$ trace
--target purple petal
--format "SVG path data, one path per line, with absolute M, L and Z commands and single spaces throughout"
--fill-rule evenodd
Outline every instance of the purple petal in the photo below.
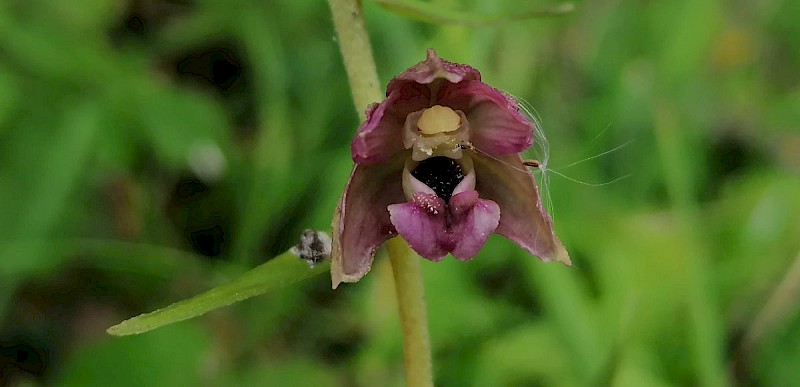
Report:
M 342 282 L 356 282 L 369 271 L 377 248 L 396 234 L 386 209 L 389 204 L 405 201 L 401 184 L 404 159 L 407 155 L 403 154 L 382 165 L 355 165 L 337 209 L 333 224 L 333 242 L 331 274 L 334 289 Z
M 441 246 L 439 242 L 446 234 L 445 222 L 446 212 L 446 206 L 443 200 L 434 195 L 422 193 L 416 193 L 413 197 L 413 202 L 395 204 L 388 206 L 391 221 L 397 231 L 415 252 L 421 256 L 432 261 L 439 261 L 449 252 Z
M 450 227 L 449 234 L 451 244 L 448 248 L 454 257 L 462 261 L 470 260 L 475 256 L 498 226 L 501 215 L 499 206 L 494 201 L 478 198 L 478 191 L 465 191 L 453 196 L 450 201 L 449 206 L 452 217 L 452 223 Z
M 496 232 L 510 239 L 523 248 L 544 261 L 559 261 L 567 265 L 572 265 L 568 253 L 554 233 L 551 218 L 542 207 L 540 198 L 533 175 L 522 163 L 522 159 L 517 155 L 500 156 L 491 158 L 475 153 L 472 157 L 477 179 L 477 190 L 482 197 L 496 202 L 502 214 Z
M 360 126 L 352 141 L 351 146 L 352 159 L 358 164 L 374 164 L 383 162 L 402 149 L 402 131 L 395 128 L 402 128 L 405 118 L 396 114 L 392 106 L 397 100 L 396 94 L 389 97 L 379 104 L 375 103 L 369 106 L 366 112 L 366 119 Z
M 454 63 L 444 60 L 437 56 L 433 49 L 428 49 L 427 55 L 427 59 L 413 66 L 401 74 L 392 79 L 387 88 L 387 95 L 395 90 L 405 88 L 409 83 L 423 84 L 425 85 L 433 83 L 436 79 L 444 79 L 452 83 L 456 83 L 467 80 L 480 80 L 481 76 L 479 71 L 468 65 Z
M 351 143 L 352 159 L 359 164 L 375 164 L 384 162 L 400 151 L 404 149 L 403 140 L 403 130 L 406 118 L 409 114 L 427 107 L 429 96 L 424 93 L 429 93 L 428 88 L 418 85 L 409 85 L 402 89 L 391 92 L 383 102 L 370 105 L 366 112 L 367 118 L 360 126 Z
M 491 155 L 506 155 L 518 153 L 530 147 L 533 143 L 533 125 L 524 115 L 520 113 L 518 104 L 513 98 L 479 81 L 468 81 L 453 85 L 448 85 L 442 88 L 439 103 L 464 112 L 471 128 L 471 142 L 477 148 Z

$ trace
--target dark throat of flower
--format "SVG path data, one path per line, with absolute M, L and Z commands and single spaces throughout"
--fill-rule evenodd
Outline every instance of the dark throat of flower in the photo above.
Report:
M 433 190 L 437 196 L 448 203 L 456 186 L 463 180 L 464 176 L 461 165 L 455 160 L 448 157 L 440 156 L 436 156 L 423 160 L 419 164 L 410 174 Z

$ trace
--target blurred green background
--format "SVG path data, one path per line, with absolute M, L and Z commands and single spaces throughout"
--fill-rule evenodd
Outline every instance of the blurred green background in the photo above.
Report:
M 228 385 L 403 386 L 402 350 L 391 276 L 382 252 L 373 271 L 360 282 L 332 290 L 325 276 L 140 336 L 112 338 L 104 330 L 119 321 L 203 291 L 289 248 L 305 228 L 326 229 L 351 167 L 349 140 L 358 124 L 325 1 L 188 0 L 4 0 L 0 10 L 0 385 Z M 552 175 L 544 175 L 558 233 L 573 257 L 574 267 L 542 263 L 496 235 L 471 263 L 423 261 L 437 386 L 712 386 L 735 385 L 784 386 L 800 384 L 800 129 L 800 2 L 789 0 L 585 1 L 571 15 L 477 27 L 431 25 L 410 19 L 363 0 L 382 83 L 424 58 L 429 46 L 445 59 L 477 66 L 487 82 L 530 103 L 538 113 L 549 143 L 550 168 L 591 184 L 627 178 L 595 188 Z M 513 14 L 548 3 L 506 0 L 441 0 L 436 6 L 484 15 Z M 558 168 L 629 143 L 621 149 L 565 169 Z

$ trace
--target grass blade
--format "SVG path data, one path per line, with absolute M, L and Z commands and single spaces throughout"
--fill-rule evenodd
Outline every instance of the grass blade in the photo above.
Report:
M 433 4 L 415 0 L 374 0 L 377 4 L 388 10 L 419 21 L 435 24 L 456 24 L 474 27 L 483 26 L 496 26 L 512 21 L 517 21 L 541 17 L 548 17 L 564 15 L 575 10 L 575 4 L 568 2 L 549 7 L 518 12 L 513 14 L 487 15 L 472 12 L 449 9 Z
M 328 261 L 311 268 L 304 262 L 297 257 L 289 253 L 285 253 L 247 272 L 230 282 L 216 287 L 196 296 L 173 304 L 165 308 L 131 318 L 111 327 L 107 331 L 110 335 L 121 336 L 139 334 L 170 324 L 202 315 L 210 311 L 277 289 L 287 286 L 327 271 L 329 267 Z

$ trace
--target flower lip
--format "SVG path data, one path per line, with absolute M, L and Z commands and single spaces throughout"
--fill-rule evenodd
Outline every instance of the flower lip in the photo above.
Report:
M 454 190 L 464 178 L 464 172 L 461 165 L 455 160 L 451 158 L 442 156 L 436 156 L 421 161 L 411 172 L 412 176 L 433 190 L 439 198 L 443 199 L 446 203 L 449 202 Z

